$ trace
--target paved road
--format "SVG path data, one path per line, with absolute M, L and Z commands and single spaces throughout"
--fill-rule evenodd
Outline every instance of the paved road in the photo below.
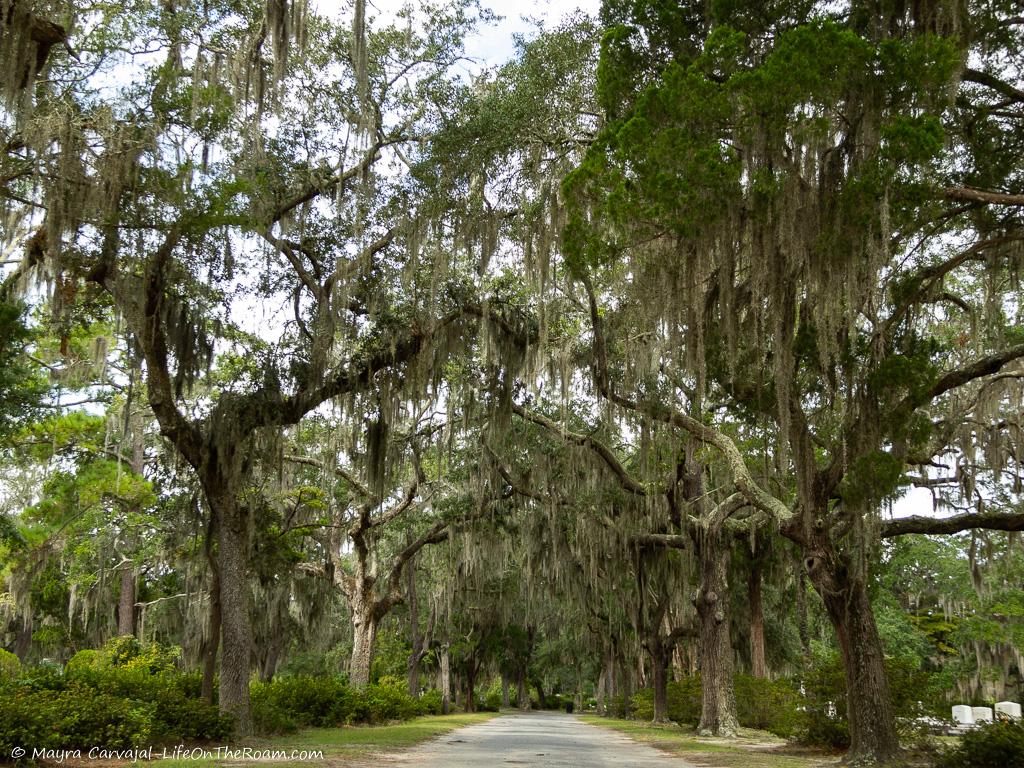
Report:
M 532 766 L 548 768 L 693 768 L 691 764 L 609 730 L 586 724 L 572 716 L 558 713 L 533 712 L 508 715 L 454 731 L 434 741 L 402 753 L 395 762 L 425 768 L 503 768 L 507 766 Z

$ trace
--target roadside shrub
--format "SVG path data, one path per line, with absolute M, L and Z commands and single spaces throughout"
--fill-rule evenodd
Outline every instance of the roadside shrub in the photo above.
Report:
M 384 677 L 377 683 L 360 690 L 353 689 L 339 677 L 300 677 L 279 677 L 268 683 L 255 683 L 250 687 L 255 727 L 260 732 L 270 734 L 291 732 L 300 727 L 327 727 L 359 723 L 379 723 L 394 720 L 406 720 L 429 711 L 440 712 L 440 694 L 426 694 L 420 700 L 409 696 L 404 682 L 396 678 Z
M 19 659 L 15 654 L 0 648 L 0 679 L 11 679 L 17 677 L 21 670 L 21 663 Z
M 701 711 L 701 683 L 699 675 L 685 677 L 679 681 L 672 681 L 667 684 L 667 699 L 669 719 L 682 724 L 697 725 Z M 633 715 L 640 720 L 652 720 L 654 715 L 653 696 L 653 689 L 645 688 L 633 696 Z
M 789 680 L 771 680 L 736 674 L 734 680 L 738 718 L 741 726 L 769 731 L 783 738 L 790 738 L 802 724 L 803 718 L 799 709 L 802 699 L 798 691 Z M 693 674 L 678 681 L 669 682 L 667 686 L 668 715 L 670 719 L 681 724 L 696 725 L 699 721 L 701 713 L 701 677 Z M 653 689 L 644 689 L 633 696 L 634 716 L 641 720 L 653 720 Z
M 936 768 L 1005 768 L 1024 765 L 1024 720 L 1013 721 L 1001 720 L 979 726 L 963 735 L 958 746 L 941 754 L 935 762 Z
M 441 691 L 436 689 L 430 689 L 419 696 L 419 704 L 423 714 L 437 715 L 441 714 L 443 701 Z
M 25 669 L 16 679 L 4 681 L 0 696 L 0 725 L 4 746 L 30 746 L 47 748 L 122 747 L 156 743 L 223 739 L 231 733 L 233 720 L 199 698 L 200 679 L 194 675 L 184 675 L 176 670 L 177 649 L 138 643 L 133 637 L 116 638 L 99 650 L 78 651 L 63 670 L 42 665 Z
M 797 730 L 797 737 L 802 743 L 836 749 L 845 749 L 851 744 L 847 716 L 845 676 L 839 654 L 834 654 L 811 665 L 803 680 L 805 694 L 803 723 Z M 895 711 L 900 714 L 898 723 L 904 736 L 908 735 L 916 718 L 935 711 L 939 685 L 935 676 L 919 668 L 917 661 L 905 658 L 886 658 L 885 665 Z
M 735 681 L 738 720 L 742 726 L 768 731 L 780 737 L 788 739 L 798 731 L 804 720 L 802 712 L 799 708 L 802 703 L 802 697 L 792 681 L 784 679 L 772 680 L 737 674 Z
M 270 683 L 254 683 L 249 687 L 254 709 L 259 704 L 264 714 L 280 721 L 276 727 L 266 732 L 279 732 L 286 719 L 290 719 L 298 726 L 324 727 L 337 725 L 344 722 L 352 704 L 353 691 L 338 677 L 319 677 L 298 676 L 294 677 L 277 677 Z

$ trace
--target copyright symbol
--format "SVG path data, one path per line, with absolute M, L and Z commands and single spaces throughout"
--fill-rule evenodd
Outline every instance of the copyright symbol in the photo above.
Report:
M 12 758 L 18 759 L 24 756 L 26 752 L 25 748 L 20 747 L 16 747 L 12 749 L 11 754 Z

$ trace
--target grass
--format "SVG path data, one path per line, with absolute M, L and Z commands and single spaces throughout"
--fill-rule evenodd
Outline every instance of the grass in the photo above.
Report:
M 299 762 L 290 758 L 260 761 L 258 765 L 291 766 L 331 765 L 340 766 L 363 763 L 384 752 L 407 748 L 465 726 L 484 722 L 498 715 L 496 713 L 459 714 L 424 716 L 396 724 L 379 726 L 354 726 L 338 728 L 318 728 L 304 729 L 294 734 L 280 737 L 248 740 L 243 745 L 232 745 L 232 749 L 240 750 L 246 747 L 261 751 L 268 750 L 282 751 L 289 754 L 294 750 L 322 752 L 324 758 Z M 243 760 L 224 759 L 188 760 L 165 759 L 159 762 L 161 768 L 201 768 L 205 766 L 251 764 Z
M 617 731 L 634 739 L 683 758 L 696 765 L 718 768 L 814 768 L 837 765 L 839 758 L 816 751 L 794 747 L 767 732 L 741 728 L 739 738 L 731 740 L 698 737 L 693 728 L 676 725 L 656 725 L 645 722 L 607 718 L 594 715 L 580 715 L 583 722 Z

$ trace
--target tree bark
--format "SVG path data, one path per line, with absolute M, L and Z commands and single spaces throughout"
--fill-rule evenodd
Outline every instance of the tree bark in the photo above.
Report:
M 440 673 L 442 700 L 442 714 L 449 714 L 451 707 L 451 685 L 449 644 L 446 642 L 441 645 L 440 668 Z
M 852 743 L 844 761 L 853 764 L 883 764 L 894 761 L 899 757 L 900 749 L 891 694 L 884 664 L 884 653 L 869 598 L 866 577 L 854 573 L 846 557 L 822 549 L 805 557 L 805 565 L 812 582 L 822 599 L 835 632 L 843 661 L 847 696 L 847 712 Z
M 519 710 L 524 711 L 528 711 L 531 707 L 526 681 L 526 670 L 520 670 L 517 679 L 517 705 Z
M 603 667 L 601 671 L 597 682 L 595 688 L 596 714 L 602 716 L 607 714 L 605 702 L 606 689 L 607 669 Z
M 134 635 L 136 627 L 136 606 L 135 573 L 134 569 L 130 564 L 126 564 L 120 571 L 120 591 L 118 605 L 118 636 Z
M 465 711 L 469 713 L 476 711 L 475 690 L 476 675 L 478 670 L 478 665 L 476 655 L 476 650 L 470 657 L 466 666 L 466 688 Z
M 701 581 L 695 602 L 700 622 L 700 664 L 702 680 L 702 713 L 697 732 L 703 736 L 735 737 L 738 731 L 733 674 L 733 660 L 729 624 L 729 602 L 727 578 L 727 551 L 722 545 L 721 531 L 717 530 L 704 531 L 699 543 L 701 570 Z
M 760 558 L 756 557 L 748 574 L 748 598 L 750 609 L 750 637 L 751 671 L 752 676 L 756 678 L 763 678 L 767 677 L 762 586 L 762 574 L 763 564 Z
M 30 651 L 33 632 L 33 627 L 31 615 L 23 618 L 19 624 L 14 646 L 14 653 L 22 663 L 26 663 Z
M 360 689 L 366 687 L 370 681 L 371 669 L 377 626 L 377 620 L 367 597 L 363 595 L 357 595 L 353 601 L 352 609 L 353 633 L 353 647 L 349 671 L 349 683 L 355 688 Z
M 409 696 L 418 697 L 420 692 L 420 662 L 423 651 L 423 637 L 420 631 L 419 622 L 417 593 L 414 562 L 410 562 L 406 567 L 407 585 L 407 601 L 409 613 L 409 625 L 411 644 L 411 650 L 407 664 L 407 679 Z
M 668 652 L 659 634 L 656 641 L 651 642 L 650 651 L 652 663 L 652 679 L 654 694 L 654 704 L 653 723 L 669 723 L 667 692 Z
M 508 675 L 506 673 L 502 673 L 502 707 L 506 708 L 510 707 L 510 684 Z
M 211 583 L 209 593 L 210 604 L 208 622 L 208 633 L 204 645 L 203 656 L 204 660 L 203 675 L 201 695 L 203 700 L 212 704 L 214 700 L 214 694 L 217 660 L 221 634 L 222 615 L 221 604 L 221 593 L 219 569 L 211 548 L 208 544 L 207 555 L 211 570 Z M 212 532 L 208 532 L 207 537 L 211 536 Z
M 249 682 L 253 642 L 248 603 L 249 588 L 247 574 L 249 539 L 247 514 L 235 507 L 234 498 L 218 500 L 218 552 L 220 583 L 221 639 L 222 652 L 219 693 L 220 710 L 233 716 L 236 735 L 248 735 L 252 729 L 249 693 Z

